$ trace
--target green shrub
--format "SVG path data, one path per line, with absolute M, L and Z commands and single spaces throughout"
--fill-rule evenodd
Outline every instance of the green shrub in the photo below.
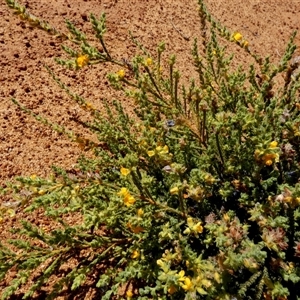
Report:
M 299 299 L 300 293 L 296 287 L 299 281 L 300 233 L 299 223 L 300 213 L 299 155 L 300 137 L 299 58 L 291 59 L 295 50 L 293 35 L 279 64 L 273 65 L 268 58 L 262 59 L 250 51 L 248 43 L 240 33 L 231 33 L 208 13 L 203 3 L 199 0 L 199 13 L 202 36 L 201 43 L 195 39 L 192 51 L 197 78 L 182 84 L 174 55 L 168 59 L 168 72 L 162 70 L 164 43 L 159 44 L 156 55 L 150 55 L 145 48 L 133 39 L 141 53 L 130 62 L 115 60 L 105 43 L 104 36 L 106 30 L 104 13 L 99 19 L 91 14 L 90 21 L 102 48 L 101 52 L 87 41 L 86 36 L 68 22 L 69 35 L 60 34 L 47 23 L 33 16 L 13 0 L 6 0 L 8 5 L 33 25 L 74 42 L 78 48 L 62 47 L 70 56 L 69 60 L 57 59 L 58 64 L 79 69 L 88 64 L 107 63 L 121 66 L 119 72 L 109 75 L 110 84 L 122 92 L 135 104 L 135 117 L 129 117 L 118 100 L 112 107 L 106 104 L 106 113 L 101 113 L 83 98 L 75 94 L 49 69 L 50 73 L 61 88 L 91 114 L 91 121 L 84 125 L 98 136 L 99 144 L 95 144 L 32 112 L 13 99 L 23 110 L 59 132 L 63 132 L 80 145 L 94 150 L 94 158 L 81 158 L 73 172 L 53 167 L 53 175 L 46 179 L 34 177 L 20 178 L 3 192 L 14 192 L 23 210 L 28 213 L 38 210 L 52 220 L 55 228 L 49 232 L 23 221 L 20 229 L 14 229 L 17 239 L 2 241 L 0 248 L 0 279 L 14 270 L 14 278 L 2 293 L 2 300 L 18 294 L 23 286 L 28 287 L 22 298 L 30 298 L 46 289 L 50 300 L 67 291 L 74 295 L 86 286 L 94 286 L 99 299 L 257 299 Z M 232 66 L 233 57 L 226 48 L 230 43 L 243 49 L 253 62 L 250 68 Z M 70 225 L 66 216 L 71 214 L 78 217 L 78 224 Z

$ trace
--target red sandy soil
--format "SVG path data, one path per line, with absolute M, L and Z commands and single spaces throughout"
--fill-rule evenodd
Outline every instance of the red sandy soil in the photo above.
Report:
M 45 177 L 51 172 L 51 164 L 71 169 L 83 151 L 66 137 L 59 134 L 22 112 L 11 101 L 12 96 L 36 113 L 79 133 L 86 134 L 74 121 L 74 116 L 84 114 L 80 107 L 63 92 L 52 79 L 44 67 L 47 64 L 56 74 L 76 92 L 101 110 L 103 98 L 109 100 L 121 98 L 108 84 L 106 77 L 107 73 L 113 71 L 107 66 L 99 65 L 86 67 L 78 71 L 67 70 L 53 62 L 55 57 L 66 57 L 62 49 L 60 40 L 38 29 L 31 27 L 12 12 L 3 0 L 0 4 L 0 158 L 0 181 L 2 185 L 16 176 L 37 174 Z M 132 59 L 136 50 L 129 37 L 129 31 L 155 55 L 157 43 L 165 40 L 167 52 L 177 54 L 178 67 L 186 77 L 191 73 L 191 50 L 194 36 L 200 38 L 200 27 L 196 0 L 38 0 L 24 0 L 19 2 L 26 6 L 30 13 L 45 20 L 62 32 L 67 32 L 63 19 L 69 19 L 81 29 L 91 35 L 92 31 L 88 18 L 91 11 L 97 16 L 106 11 L 108 32 L 106 36 L 108 46 L 119 59 Z M 300 0 L 206 0 L 208 10 L 220 21 L 233 31 L 240 31 L 249 42 L 251 49 L 263 56 L 270 55 L 272 60 L 278 61 L 283 53 L 292 32 L 300 28 Z M 6 225 L 13 226 L 19 215 L 8 223 L 0 225 L 0 240 L 6 237 Z M 129 108 L 133 105 L 123 99 L 124 104 Z M 300 47 L 300 36 L 296 36 L 296 42 Z M 238 58 L 241 50 L 236 48 Z M 300 55 L 299 49 L 295 55 Z
M 103 99 L 112 99 L 116 94 L 109 88 L 105 76 L 110 70 L 100 65 L 85 68 L 77 72 L 67 71 L 54 62 L 54 57 L 66 57 L 60 47 L 61 41 L 38 29 L 34 29 L 13 14 L 2 0 L 0 4 L 0 80 L 1 84 L 0 93 L 0 180 L 4 182 L 18 175 L 29 175 L 34 174 L 46 176 L 53 164 L 70 168 L 76 161 L 82 151 L 65 137 L 58 134 L 20 111 L 10 100 L 13 97 L 35 112 L 70 128 L 74 128 L 71 118 L 76 114 L 80 114 L 81 110 L 56 84 L 43 66 L 48 65 L 77 92 L 88 99 L 96 106 L 100 106 Z M 114 1 L 80 0 L 76 1 L 66 0 L 38 1 L 31 0 L 21 2 L 31 13 L 44 19 L 61 31 L 66 32 L 64 22 L 66 18 L 74 22 L 78 27 L 91 32 L 87 17 L 91 11 L 97 16 L 104 10 L 107 14 L 107 25 L 108 29 L 107 40 L 109 46 L 118 57 L 129 59 L 134 55 L 135 51 L 128 34 L 129 29 L 154 54 L 158 42 L 165 41 L 168 51 L 177 54 L 178 65 L 183 67 L 189 59 L 194 36 L 200 38 L 199 23 L 197 12 L 197 1 L 177 0 L 142 0 L 122 0 Z M 260 54 L 269 55 L 276 61 L 282 55 L 291 33 L 300 28 L 300 1 L 293 0 L 285 1 L 232 0 L 228 1 L 222 0 L 217 1 L 207 0 L 207 6 L 214 16 L 232 30 L 241 32 L 249 41 L 250 47 Z M 174 28 L 173 24 L 185 36 L 191 38 L 187 42 Z M 295 42 L 300 43 L 299 35 Z M 188 74 L 189 70 L 181 70 Z

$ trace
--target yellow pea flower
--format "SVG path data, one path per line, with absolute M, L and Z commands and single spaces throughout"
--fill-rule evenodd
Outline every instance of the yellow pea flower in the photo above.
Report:
M 128 207 L 134 204 L 136 200 L 135 199 L 132 195 L 129 194 L 125 196 L 123 202 L 124 200 L 124 204 Z
M 132 290 L 131 292 L 129 289 L 126 293 L 126 295 L 128 298 L 132 298 L 133 296 Z
M 123 176 L 127 176 L 130 172 L 131 171 L 127 168 L 121 167 L 120 172 Z
M 126 73 L 124 72 L 126 71 L 122 69 L 117 72 L 117 76 L 120 78 L 118 79 L 122 79 L 120 80 L 124 79 Z
M 188 291 L 192 289 L 193 287 L 193 285 L 189 277 L 185 277 L 184 279 L 184 283 L 180 286 L 186 291 Z
M 291 203 L 293 201 L 293 197 L 289 196 L 285 197 L 284 197 L 283 201 L 286 203 Z
M 150 150 L 148 151 L 147 152 L 148 156 L 151 157 L 155 155 L 155 151 L 154 150 Z
M 119 196 L 123 197 L 123 201 L 126 206 L 130 206 L 134 204 L 136 200 L 135 199 L 130 193 L 127 188 L 123 187 L 122 187 L 120 191 L 116 194 Z
M 268 153 L 264 155 L 263 154 L 262 160 L 264 164 L 268 166 L 272 165 L 274 161 L 277 162 L 279 161 L 279 154 L 277 153 Z
M 151 58 L 147 58 L 145 61 L 145 65 L 149 67 L 150 66 L 152 65 L 153 61 Z
M 265 160 L 265 165 L 270 166 L 273 164 L 272 160 L 267 160 L 266 162 Z
M 277 141 L 273 141 L 269 144 L 269 148 L 276 148 L 278 146 L 278 142 Z
M 40 195 L 44 195 L 46 192 L 47 191 L 42 189 L 38 191 L 39 196 Z
M 170 189 L 170 194 L 173 195 L 178 194 L 179 190 L 179 188 L 178 187 L 174 187 Z
M 127 188 L 123 187 L 121 189 L 117 194 L 117 195 L 125 197 L 130 194 L 129 193 L 129 192 Z
M 160 154 L 167 154 L 169 151 L 169 149 L 167 145 L 163 146 L 164 147 L 160 146 L 156 147 L 156 151 Z
M 80 55 L 76 60 L 77 66 L 81 68 L 88 64 L 89 60 L 89 57 L 86 55 Z
M 238 41 L 242 40 L 243 36 L 242 38 L 242 35 L 238 32 L 233 35 L 233 39 L 238 42 Z
M 140 254 L 138 250 L 134 250 L 131 256 L 131 258 L 135 259 L 139 257 L 140 255 Z
M 203 226 L 201 226 L 201 222 L 199 222 L 193 226 L 193 231 L 197 233 L 202 233 L 203 231 Z
M 95 110 L 95 108 L 90 102 L 86 102 L 84 106 L 83 104 L 83 108 L 85 108 L 89 110 Z
M 195 223 L 193 219 L 194 218 L 189 217 L 188 219 L 187 217 L 187 223 L 188 227 L 185 229 L 184 234 L 191 234 L 192 232 L 196 234 L 204 232 L 203 231 L 203 227 L 200 222 Z

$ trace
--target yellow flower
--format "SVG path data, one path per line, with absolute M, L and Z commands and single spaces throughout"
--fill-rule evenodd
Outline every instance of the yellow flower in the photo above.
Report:
M 118 71 L 117 74 L 117 76 L 120 77 L 118 78 L 122 80 L 125 76 L 125 70 L 122 69 Z
M 274 141 L 273 141 L 269 144 L 269 148 L 276 148 L 278 144 L 278 142 Z
M 127 168 L 121 167 L 120 172 L 123 176 L 127 176 L 130 172 L 131 171 Z
M 77 66 L 81 68 L 88 64 L 89 60 L 89 57 L 86 55 L 80 55 L 76 60 Z
M 149 157 L 151 157 L 155 155 L 155 151 L 153 150 L 149 150 L 147 153 Z
M 179 190 L 179 188 L 178 187 L 174 187 L 170 189 L 170 194 L 173 195 L 178 194 Z
M 199 222 L 195 224 L 194 220 L 192 219 L 194 218 L 189 217 L 188 219 L 187 217 L 187 222 L 188 228 L 183 232 L 186 234 L 190 234 L 192 232 L 198 234 L 198 233 L 202 233 L 203 231 L 203 225 L 202 227 L 201 222 Z
M 95 108 L 90 102 L 86 102 L 83 106 L 83 108 L 85 108 L 89 110 L 95 110 Z
M 241 34 L 238 32 L 233 35 L 233 39 L 238 42 L 239 41 L 243 38 Z
M 151 58 L 147 58 L 145 61 L 145 65 L 149 67 L 150 66 L 151 66 L 153 62 Z
M 167 145 L 163 146 L 158 146 L 154 149 L 156 150 L 151 150 L 147 151 L 148 156 L 151 157 L 157 154 L 157 155 L 161 156 L 159 155 L 164 155 L 169 153 L 169 149 Z
M 131 292 L 129 289 L 126 293 L 126 295 L 128 298 L 132 298 L 133 296 L 132 290 Z
M 31 175 L 30 178 L 31 180 L 35 180 L 37 177 L 37 175 L 35 174 Z
M 273 162 L 272 160 L 266 160 L 265 163 L 265 165 L 270 166 L 274 163 Z
M 123 201 L 126 206 L 130 206 L 135 203 L 136 200 L 135 199 L 130 193 L 127 188 L 123 187 L 122 187 L 120 191 L 116 194 L 118 195 L 122 197 L 123 197 Z
M 160 154 L 167 154 L 169 151 L 169 149 L 167 145 L 163 146 L 164 147 L 160 146 L 156 147 L 156 151 Z
M 264 164 L 268 166 L 272 165 L 274 161 L 277 162 L 279 161 L 279 154 L 277 153 L 268 153 L 264 155 L 263 154 L 262 160 Z
M 121 189 L 117 194 L 117 195 L 125 197 L 130 194 L 129 193 L 129 192 L 127 188 L 123 187 Z
M 201 222 L 199 222 L 193 226 L 193 231 L 197 233 L 202 233 L 203 231 L 203 227 L 201 226 Z
M 136 200 L 135 199 L 132 195 L 129 194 L 125 196 L 123 202 L 124 200 L 124 204 L 128 207 L 134 204 Z
M 289 196 L 285 197 L 284 197 L 283 201 L 286 203 L 291 203 L 293 201 L 293 197 Z
M 46 191 L 42 189 L 38 191 L 39 196 L 40 195 L 44 195 L 46 192 Z
M 138 250 L 134 250 L 131 256 L 131 258 L 135 259 L 139 257 L 140 255 L 140 254 Z
M 186 291 L 188 291 L 192 289 L 193 287 L 193 285 L 189 277 L 185 277 L 183 281 L 185 282 L 180 286 Z

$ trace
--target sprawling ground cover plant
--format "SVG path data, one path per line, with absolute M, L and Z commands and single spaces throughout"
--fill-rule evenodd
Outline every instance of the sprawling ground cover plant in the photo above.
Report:
M 63 47 L 70 60 L 57 59 L 59 64 L 78 69 L 90 64 L 104 63 L 119 65 L 119 71 L 109 75 L 110 84 L 135 102 L 135 118 L 129 117 L 118 100 L 113 107 L 106 106 L 106 114 L 101 113 L 83 98 L 75 94 L 49 69 L 50 74 L 61 88 L 92 115 L 92 121 L 84 125 L 98 136 L 99 144 L 95 144 L 32 112 L 13 99 L 15 103 L 38 120 L 67 135 L 80 145 L 94 150 L 94 158 L 82 158 L 72 173 L 56 167 L 50 178 L 20 178 L 4 192 L 14 192 L 22 209 L 27 212 L 40 210 L 58 226 L 50 233 L 23 220 L 21 228 L 14 231 L 17 239 L 0 242 L 0 279 L 4 278 L 13 268 L 15 277 L 2 293 L 3 300 L 17 294 L 24 284 L 28 287 L 22 298 L 31 298 L 47 288 L 47 299 L 52 299 L 67 291 L 75 293 L 88 284 L 94 284 L 98 298 L 107 299 L 299 299 L 300 293 L 296 286 L 299 282 L 300 232 L 299 224 L 300 212 L 299 155 L 300 137 L 299 58 L 293 58 L 294 50 L 293 35 L 279 64 L 275 65 L 251 52 L 247 40 L 238 32 L 232 33 L 210 15 L 202 1 L 198 0 L 201 40 L 195 39 L 192 51 L 197 77 L 185 85 L 180 82 L 180 66 L 176 66 L 175 55 L 168 59 L 168 71 L 161 70 L 165 45 L 160 43 L 155 56 L 134 40 L 140 52 L 131 62 L 115 60 L 105 43 L 105 14 L 98 18 L 91 14 L 90 21 L 101 46 L 101 50 L 89 43 L 85 35 L 68 22 L 69 35 L 59 33 L 47 23 L 28 13 L 26 9 L 13 0 L 6 0 L 7 4 L 32 25 L 74 42 L 77 48 Z M 230 42 L 241 48 L 254 60 L 249 69 L 232 67 L 233 57 L 226 48 Z M 65 215 L 76 214 L 79 220 L 77 225 L 69 225 Z

